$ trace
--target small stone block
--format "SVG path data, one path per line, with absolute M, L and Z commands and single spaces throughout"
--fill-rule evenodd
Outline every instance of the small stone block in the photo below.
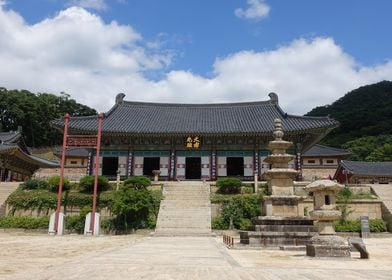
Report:
M 326 245 L 321 245 L 309 244 L 307 245 L 306 246 L 306 255 L 312 257 L 350 257 L 351 255 L 350 246 L 342 245 L 338 246 Z

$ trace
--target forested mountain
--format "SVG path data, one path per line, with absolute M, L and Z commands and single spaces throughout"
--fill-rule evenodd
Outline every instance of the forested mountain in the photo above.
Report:
M 64 116 L 67 112 L 72 116 L 82 116 L 96 114 L 95 110 L 87 106 L 78 103 L 68 95 L 63 93 L 60 97 L 49 93 L 39 93 L 35 94 L 25 90 L 9 90 L 0 87 L 0 131 L 6 131 L 17 130 L 18 126 L 22 126 L 27 145 L 32 147 L 53 146 L 51 145 L 61 144 L 62 134 L 58 131 L 52 128 L 49 124 L 51 120 Z
M 312 116 L 324 116 L 329 115 L 340 122 L 340 127 L 335 129 L 322 141 L 324 144 L 336 147 L 350 148 L 354 153 L 354 159 L 358 160 L 381 161 L 391 160 L 392 152 L 392 81 L 383 81 L 378 83 L 361 87 L 350 92 L 330 105 L 317 107 L 305 115 Z

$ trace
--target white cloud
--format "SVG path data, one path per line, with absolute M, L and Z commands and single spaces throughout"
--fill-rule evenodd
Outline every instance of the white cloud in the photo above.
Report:
M 67 6 L 76 6 L 88 9 L 93 9 L 98 11 L 102 11 L 107 9 L 107 5 L 105 0 L 70 0 L 67 2 Z
M 213 76 L 208 78 L 188 71 L 180 70 L 167 72 L 162 79 L 155 81 L 147 78 L 144 74 L 157 70 L 165 73 L 166 66 L 171 63 L 171 55 L 158 44 L 149 48 L 141 35 L 130 26 L 121 25 L 115 22 L 106 23 L 99 17 L 81 8 L 74 7 L 64 10 L 54 17 L 32 25 L 27 24 L 20 15 L 0 7 L 0 79 L 0 86 L 12 89 L 27 89 L 34 92 L 68 93 L 79 102 L 89 105 L 101 111 L 107 111 L 114 103 L 115 94 L 122 92 L 127 94 L 126 100 L 152 101 L 157 102 L 199 103 L 266 100 L 269 92 L 274 91 L 279 95 L 281 107 L 289 113 L 303 114 L 316 106 L 330 103 L 356 87 L 392 77 L 392 60 L 376 66 L 362 66 L 330 38 L 297 39 L 290 43 L 268 51 L 242 51 L 217 59 L 213 66 Z
M 269 14 L 270 8 L 264 1 L 265 0 L 247 0 L 247 5 L 249 6 L 245 9 L 241 8 L 236 8 L 234 12 L 237 17 L 242 18 L 256 20 L 260 20 L 264 18 Z

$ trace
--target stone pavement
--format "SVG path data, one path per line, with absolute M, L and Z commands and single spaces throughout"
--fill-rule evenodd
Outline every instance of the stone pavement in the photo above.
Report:
M 392 245 L 391 238 L 366 240 L 371 256 L 371 260 L 361 260 L 356 256 L 350 260 L 330 259 L 324 260 L 305 257 L 303 252 L 290 252 L 267 250 L 228 250 L 220 243 L 220 238 L 204 237 L 144 237 L 134 242 L 113 247 L 105 251 L 98 251 L 72 258 L 59 265 L 55 264 L 43 270 L 22 271 L 1 279 L 147 279 L 250 279 L 271 279 L 275 280 L 284 279 L 354 279 L 358 280 L 367 279 L 392 279 L 391 253 Z M 85 242 L 92 242 L 87 237 Z

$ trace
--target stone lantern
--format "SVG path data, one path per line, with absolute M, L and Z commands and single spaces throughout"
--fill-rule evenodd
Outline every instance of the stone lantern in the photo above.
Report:
M 159 170 L 152 170 L 152 173 L 154 178 L 154 182 L 158 182 L 159 180 L 159 176 L 161 173 L 161 171 Z
M 344 187 L 336 182 L 329 180 L 318 180 L 306 186 L 305 189 L 308 192 L 313 193 L 314 203 L 314 210 L 310 212 L 311 218 L 317 221 L 319 235 L 311 238 L 310 243 L 306 246 L 307 256 L 324 257 L 350 257 L 350 248 L 344 239 L 334 234 L 336 234 L 333 223 L 340 218 L 341 212 L 336 207 L 336 193 Z

